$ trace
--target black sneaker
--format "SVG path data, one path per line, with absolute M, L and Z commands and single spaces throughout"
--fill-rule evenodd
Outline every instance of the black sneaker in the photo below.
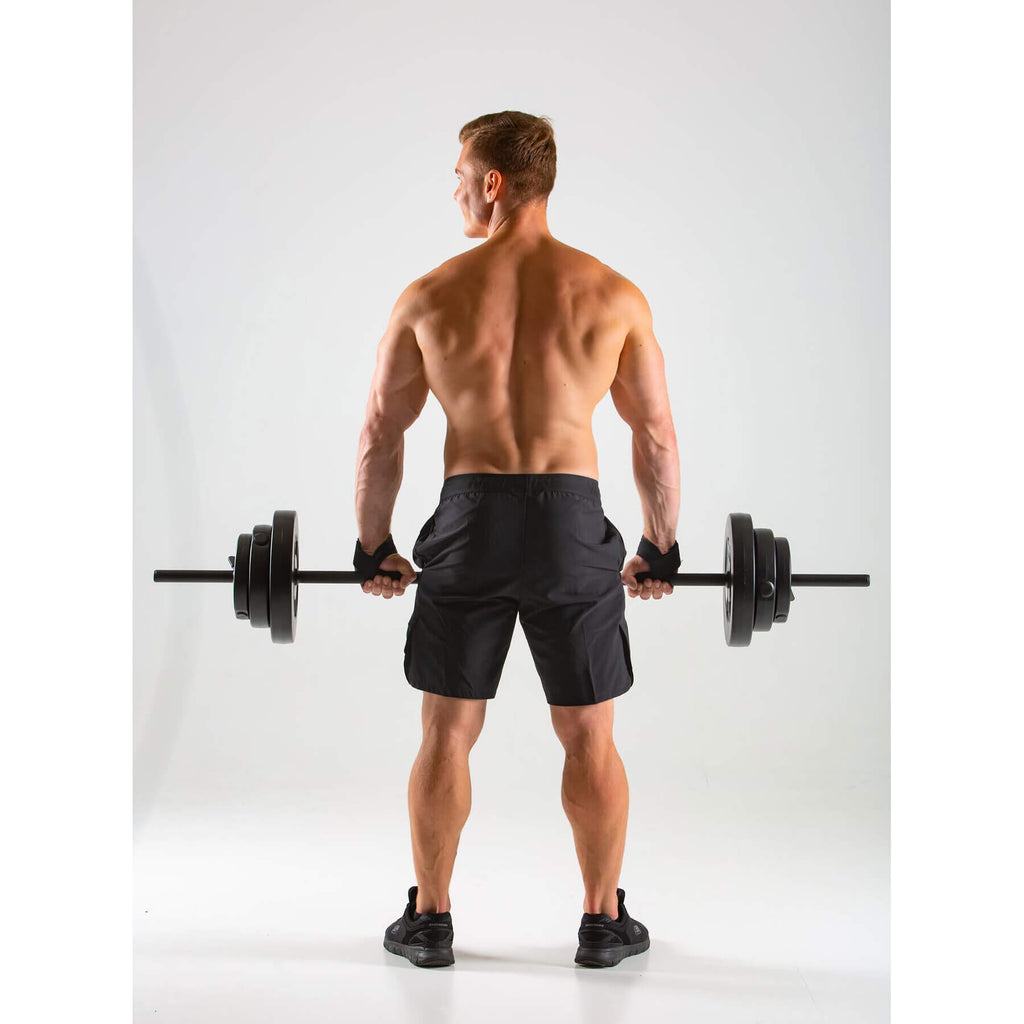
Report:
M 386 950 L 409 959 L 415 965 L 421 967 L 435 967 L 448 966 L 454 964 L 452 919 L 451 912 L 415 914 L 418 885 L 409 889 L 409 902 L 402 917 L 387 928 L 383 944 Z
M 617 965 L 623 958 L 646 951 L 650 945 L 648 929 L 642 924 L 629 916 L 624 904 L 625 892 L 620 887 L 617 891 L 618 903 L 618 917 L 614 920 L 607 914 L 583 914 L 579 931 L 579 946 L 575 958 L 575 963 L 590 967 L 605 967 Z

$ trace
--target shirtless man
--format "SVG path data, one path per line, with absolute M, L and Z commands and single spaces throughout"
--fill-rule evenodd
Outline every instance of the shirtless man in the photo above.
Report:
M 649 947 L 647 929 L 626 914 L 620 880 L 628 810 L 628 784 L 612 735 L 614 702 L 633 682 L 623 591 L 647 601 L 673 592 L 670 583 L 635 577 L 644 572 L 667 579 L 678 565 L 679 461 L 661 351 L 654 336 L 650 309 L 639 288 L 597 259 L 552 238 L 545 211 L 555 175 L 555 144 L 549 121 L 510 110 L 476 119 L 461 129 L 455 200 L 463 214 L 465 236 L 487 240 L 416 280 L 399 296 L 379 349 L 359 446 L 356 483 L 357 565 L 364 573 L 363 593 L 388 599 L 402 595 L 417 573 L 390 541 L 390 522 L 403 471 L 404 436 L 432 391 L 448 418 L 439 506 L 421 530 L 411 555 L 421 567 L 405 650 L 405 673 L 411 685 L 423 691 L 423 741 L 411 773 L 408 794 L 415 876 L 404 915 L 385 932 L 385 947 L 422 967 L 452 964 L 449 885 L 460 835 L 471 809 L 469 754 L 482 729 L 488 699 L 494 696 L 518 613 L 549 703 L 554 729 L 565 751 L 561 801 L 572 827 L 585 890 L 576 963 L 606 967 Z M 609 388 L 616 409 L 632 430 L 633 470 L 643 512 L 642 553 L 625 561 L 625 543 L 602 509 L 591 415 Z

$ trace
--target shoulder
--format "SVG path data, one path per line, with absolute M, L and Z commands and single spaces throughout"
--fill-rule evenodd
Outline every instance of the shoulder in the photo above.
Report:
M 425 289 L 435 288 L 451 281 L 461 275 L 479 259 L 478 247 L 454 255 L 429 271 L 419 279 Z
M 643 307 L 647 305 L 646 299 L 641 290 L 633 282 L 597 257 L 581 250 L 563 244 L 563 251 L 579 270 L 585 273 L 597 289 L 605 293 L 607 298 L 624 306 Z
M 442 304 L 451 291 L 458 288 L 473 265 L 473 249 L 451 257 L 429 271 L 412 283 L 407 290 L 406 300 L 410 309 L 415 309 L 419 316 L 428 315 Z
M 622 318 L 633 328 L 650 328 L 652 321 L 652 312 L 648 301 L 642 290 L 632 280 L 606 266 L 608 274 L 608 287 L 609 298 Z
M 413 326 L 421 318 L 428 306 L 428 275 L 415 280 L 405 287 L 395 302 L 391 317 L 392 322 Z
M 635 284 L 594 255 L 567 245 L 560 243 L 563 256 L 567 265 L 578 279 L 582 279 L 593 293 L 599 296 L 603 302 L 624 313 L 633 308 L 642 307 L 646 302 L 642 292 Z

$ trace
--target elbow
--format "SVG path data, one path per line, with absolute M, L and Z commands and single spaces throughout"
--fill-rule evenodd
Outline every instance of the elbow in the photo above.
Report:
M 369 449 L 379 449 L 390 450 L 401 444 L 405 432 L 395 429 L 392 425 L 382 420 L 368 418 L 365 422 L 360 433 L 360 448 L 364 450 Z
M 659 451 L 677 453 L 677 441 L 673 421 L 669 418 L 661 420 L 644 422 L 633 427 L 633 439 L 635 444 L 643 450 L 648 451 Z

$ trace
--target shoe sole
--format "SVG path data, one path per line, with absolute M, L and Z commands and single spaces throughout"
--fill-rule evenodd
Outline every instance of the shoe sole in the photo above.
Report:
M 454 956 L 451 948 L 439 948 L 433 949 L 399 943 L 386 939 L 383 943 L 385 949 L 390 952 L 405 957 L 416 966 L 425 968 L 450 966 L 454 964 Z
M 590 967 L 608 967 L 617 965 L 624 958 L 641 953 L 649 949 L 650 941 L 648 937 L 643 942 L 630 945 L 605 948 L 586 947 L 580 946 L 577 951 L 575 958 L 575 964 Z

